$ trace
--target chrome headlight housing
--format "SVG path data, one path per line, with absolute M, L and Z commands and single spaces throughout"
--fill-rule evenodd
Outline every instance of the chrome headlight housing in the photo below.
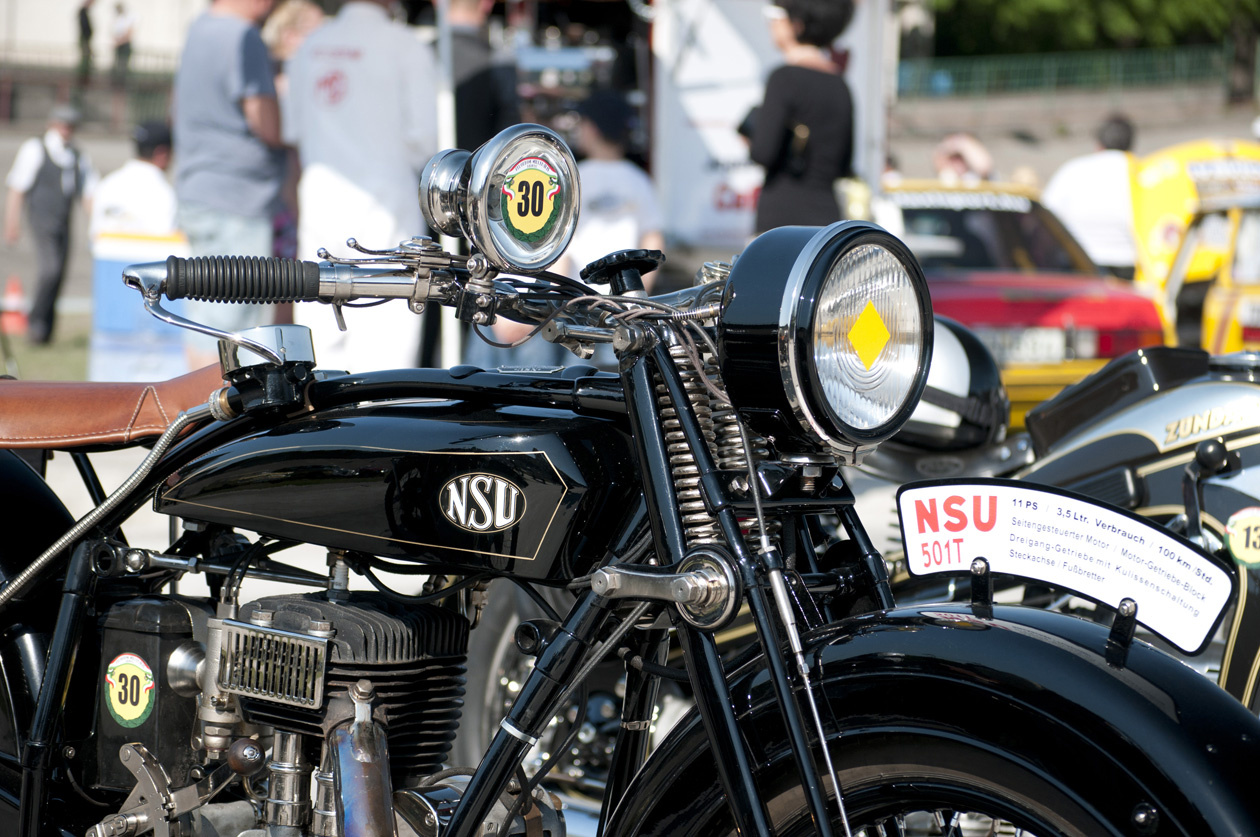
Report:
M 896 432 L 915 409 L 926 382 L 931 355 L 933 327 L 930 299 L 923 273 L 906 246 L 882 228 L 865 222 L 843 222 L 824 228 L 788 227 L 770 231 L 754 240 L 735 263 L 725 290 L 718 346 L 723 379 L 737 409 L 757 432 L 771 439 L 780 453 L 811 453 L 823 447 L 842 461 L 853 463 Z
M 522 124 L 503 130 L 474 153 L 453 148 L 432 157 L 421 175 L 420 204 L 425 220 L 435 232 L 464 237 L 498 270 L 524 274 L 540 273 L 556 261 L 567 248 L 577 224 L 580 190 L 575 158 L 565 142 L 551 130 L 540 125 Z

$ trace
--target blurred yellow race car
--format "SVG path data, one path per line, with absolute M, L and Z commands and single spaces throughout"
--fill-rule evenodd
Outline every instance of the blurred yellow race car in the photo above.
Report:
M 1206 295 L 1203 312 L 1202 347 L 1215 354 L 1244 350 L 1260 351 L 1260 189 L 1245 195 L 1233 196 L 1230 201 L 1228 234 L 1230 243 L 1229 255 L 1223 262 L 1216 281 Z
M 1135 163 L 1132 183 L 1137 261 L 1134 279 L 1136 288 L 1156 302 L 1161 315 L 1167 344 L 1200 347 L 1217 353 L 1242 348 L 1242 325 L 1233 320 L 1245 310 L 1260 325 L 1260 311 L 1251 312 L 1242 289 L 1248 281 L 1249 247 L 1254 247 L 1253 220 L 1244 222 L 1248 213 L 1254 214 L 1260 195 L 1260 143 L 1243 140 L 1202 140 L 1175 145 L 1149 155 Z M 1241 259 L 1242 274 L 1235 269 L 1235 260 Z

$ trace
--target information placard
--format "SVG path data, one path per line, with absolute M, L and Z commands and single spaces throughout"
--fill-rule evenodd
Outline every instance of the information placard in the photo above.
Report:
M 907 566 L 914 575 L 969 571 L 973 559 L 986 558 L 992 571 L 1031 579 L 1069 590 L 1114 608 L 1126 597 L 1138 602 L 1138 621 L 1186 653 L 1196 653 L 1206 646 L 1233 594 L 1235 575 L 1222 564 L 1192 544 L 1156 524 L 1129 512 L 1059 489 L 1006 480 L 971 479 L 906 484 L 897 495 Z

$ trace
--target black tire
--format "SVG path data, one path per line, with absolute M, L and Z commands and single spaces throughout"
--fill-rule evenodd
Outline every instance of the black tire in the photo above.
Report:
M 854 835 L 895 834 L 913 835 L 956 834 L 1024 834 L 1031 837 L 1112 835 L 1118 833 L 1082 802 L 1070 789 L 1026 765 L 971 741 L 908 735 L 836 744 L 832 748 L 850 827 Z M 801 787 L 787 782 L 766 794 L 767 809 L 778 836 L 813 833 L 813 826 Z M 831 800 L 836 834 L 843 834 L 829 780 L 825 779 Z M 784 770 L 785 779 L 795 772 Z
M 1122 834 L 1061 781 L 1038 772 L 1034 767 L 1006 756 L 986 744 L 962 738 L 906 733 L 855 737 L 833 742 L 831 749 L 853 837 L 884 835 L 906 837 L 1021 834 L 1025 837 L 1098 837 Z M 786 764 L 762 774 L 771 777 L 761 792 L 775 837 L 790 837 L 817 833 L 793 765 Z M 670 837 L 732 835 L 736 833 L 721 788 L 715 784 L 697 794 L 691 786 L 692 818 L 672 818 L 667 827 Z M 845 834 L 829 779 L 825 779 L 833 835 Z M 649 828 L 639 834 L 663 833 Z

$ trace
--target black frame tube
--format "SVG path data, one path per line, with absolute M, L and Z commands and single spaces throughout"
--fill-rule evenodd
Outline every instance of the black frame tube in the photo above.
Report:
M 643 478 L 642 482 L 653 535 L 663 563 L 669 564 L 681 559 L 686 550 L 686 542 L 681 520 L 677 512 L 678 506 L 664 431 L 657 417 L 657 403 L 651 367 L 643 358 L 637 358 L 622 373 L 626 407 L 633 433 L 633 439 Z
M 858 515 L 854 506 L 837 507 L 837 513 L 844 528 L 858 548 L 872 587 L 878 599 L 880 608 L 886 611 L 895 607 L 895 601 L 891 589 L 886 565 L 881 554 L 874 545 Z
M 558 702 L 584 661 L 591 646 L 591 638 L 598 636 L 610 615 L 607 601 L 589 592 L 578 601 L 553 639 L 541 654 L 504 720 L 521 734 L 537 739 L 558 709 Z M 521 760 L 532 745 L 509 732 L 501 725 L 465 790 L 458 806 L 444 832 L 453 837 L 476 837 L 480 832 L 480 826 L 513 776 Z
M 625 695 L 622 704 L 622 721 L 615 741 L 606 788 L 618 791 L 628 787 L 634 776 L 646 760 L 651 742 L 650 726 L 659 695 L 660 679 L 627 665 Z M 652 629 L 644 632 L 637 643 L 632 643 L 633 652 L 638 654 L 645 661 L 663 665 L 667 657 L 669 641 L 666 630 Z M 600 812 L 597 836 L 603 834 L 612 806 L 602 805 Z
M 704 438 L 703 432 L 687 398 L 684 386 L 664 346 L 659 344 L 653 351 L 653 357 L 672 401 L 679 424 L 693 452 L 706 505 L 713 510 L 745 579 L 746 592 L 757 633 L 770 667 L 770 676 L 792 747 L 794 757 L 819 837 L 831 837 L 830 817 L 821 780 L 811 752 L 805 719 L 796 700 L 791 676 L 784 662 L 784 638 L 779 635 L 779 623 L 765 585 L 765 571 L 783 569 L 781 565 L 768 566 L 768 556 L 752 556 L 746 547 L 735 511 L 725 500 L 722 483 L 716 479 L 717 469 Z M 728 800 L 733 801 L 728 787 Z
M 99 542 L 81 541 L 72 554 L 68 567 L 61 602 L 49 652 L 46 673 L 39 694 L 27 742 L 22 751 L 22 775 L 18 837 L 39 837 L 42 829 L 42 815 L 46 809 L 47 775 L 56 747 L 57 726 L 64 709 L 70 677 L 94 586 L 93 553 Z

